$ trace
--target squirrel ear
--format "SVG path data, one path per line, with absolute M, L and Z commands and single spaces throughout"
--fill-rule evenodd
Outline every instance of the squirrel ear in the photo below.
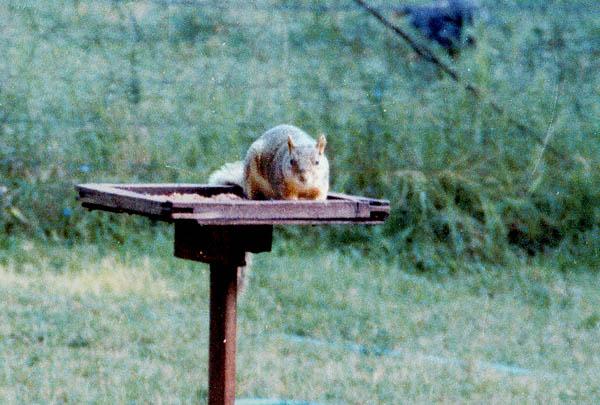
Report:
M 289 134 L 288 136 L 288 140 L 287 141 L 290 154 L 291 153 L 295 146 L 293 142 L 292 138 Z
M 319 154 L 323 154 L 327 143 L 326 139 L 324 134 L 321 134 L 318 139 L 317 144 L 317 149 L 319 153 Z

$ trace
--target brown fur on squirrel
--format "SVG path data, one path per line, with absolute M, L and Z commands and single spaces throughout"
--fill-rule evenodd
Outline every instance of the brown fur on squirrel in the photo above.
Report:
M 324 153 L 326 144 L 325 136 L 321 135 L 317 141 L 297 127 L 289 125 L 279 125 L 267 131 L 252 144 L 247 153 L 245 160 L 226 164 L 209 176 L 209 184 L 237 185 L 242 187 L 246 196 L 251 199 L 279 199 L 294 200 L 299 199 L 322 200 L 326 199 L 329 186 L 329 166 L 328 161 Z M 249 270 L 252 257 L 250 253 L 246 253 L 246 265 L 238 268 L 238 286 L 241 291 L 245 290 L 247 282 L 245 275 Z
M 297 127 L 289 125 L 279 125 L 267 131 L 252 144 L 247 153 L 245 160 L 226 164 L 210 176 L 209 184 L 229 184 L 241 186 L 249 199 L 282 199 L 293 200 L 298 199 L 321 200 L 326 199 L 329 186 L 329 166 L 328 161 L 324 153 L 326 144 L 325 136 L 321 135 L 317 141 Z

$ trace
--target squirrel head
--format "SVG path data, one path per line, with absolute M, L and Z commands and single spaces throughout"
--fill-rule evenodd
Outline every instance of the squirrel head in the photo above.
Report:
M 326 138 L 322 133 L 315 144 L 306 144 L 296 145 L 291 136 L 288 136 L 288 152 L 289 159 L 286 163 L 286 172 L 300 184 L 308 187 L 316 185 L 321 178 L 323 173 L 328 173 L 328 162 L 325 154 Z

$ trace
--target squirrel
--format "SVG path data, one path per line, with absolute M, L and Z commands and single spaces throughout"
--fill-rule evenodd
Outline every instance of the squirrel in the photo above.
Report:
M 251 145 L 244 160 L 226 164 L 209 176 L 209 184 L 228 185 L 236 185 L 241 187 L 248 199 L 274 199 L 295 200 L 299 199 L 318 200 L 326 200 L 329 187 L 329 164 L 325 155 L 326 139 L 324 135 L 320 135 L 317 141 L 300 129 L 291 125 L 279 125 L 268 130 Z M 239 290 L 243 291 L 247 288 L 246 274 L 250 268 L 252 256 L 247 251 L 245 261 L 245 266 L 238 267 L 237 274 Z
M 236 185 L 242 187 L 247 198 L 252 199 L 274 199 L 295 200 L 299 199 L 318 200 L 326 199 L 329 186 L 329 164 L 325 155 L 326 139 L 324 135 L 320 135 L 317 141 L 300 129 L 291 125 L 279 125 L 267 131 L 251 145 L 244 160 L 233 163 L 228 163 L 209 176 L 209 184 Z

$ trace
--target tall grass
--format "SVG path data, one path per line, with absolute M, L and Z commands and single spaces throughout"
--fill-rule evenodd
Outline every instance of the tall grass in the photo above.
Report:
M 63 1 L 47 2 L 4 1 L 0 6 L 0 23 L 3 28 L 0 65 L 0 173 L 7 192 L 2 195 L 0 222 L 4 234 L 23 233 L 44 238 L 93 239 L 105 234 L 121 240 L 134 228 L 148 225 L 132 218 L 84 213 L 74 199 L 73 184 L 88 181 L 165 182 L 201 182 L 223 162 L 239 159 L 256 135 L 281 122 L 295 123 L 313 134 L 324 131 L 328 136 L 333 190 L 391 199 L 393 212 L 384 228 L 321 231 L 332 241 L 360 242 L 368 238 L 393 255 L 406 255 L 424 269 L 457 267 L 452 261 L 470 257 L 476 260 L 500 261 L 509 255 L 551 250 L 571 266 L 583 255 L 598 265 L 600 246 L 600 180 L 598 170 L 600 151 L 600 48 L 597 42 L 599 11 L 587 2 L 482 2 L 485 14 L 472 29 L 479 43 L 452 62 L 467 80 L 487 90 L 485 95 L 506 107 L 506 117 L 466 93 L 366 15 L 342 2 L 277 3 L 266 1 L 193 6 L 149 1 Z M 525 122 L 569 158 L 561 159 L 512 126 L 509 117 Z M 318 11 L 323 4 L 333 7 L 329 12 Z

